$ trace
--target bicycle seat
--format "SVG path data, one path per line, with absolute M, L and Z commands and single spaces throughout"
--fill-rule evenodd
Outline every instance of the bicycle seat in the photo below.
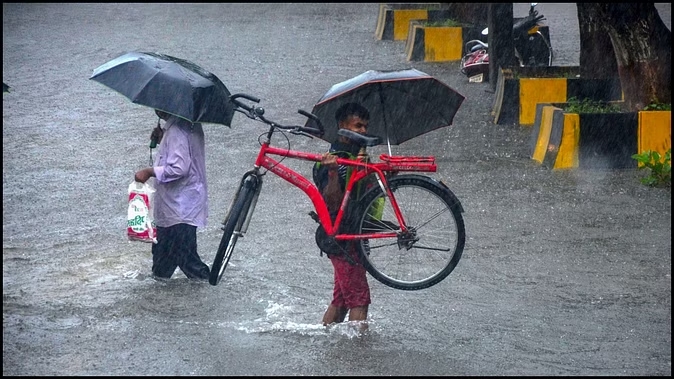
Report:
M 348 138 L 354 142 L 359 146 L 364 146 L 369 147 L 379 145 L 381 142 L 381 138 L 377 136 L 370 135 L 357 133 L 347 129 L 339 129 L 337 133 L 339 135 Z

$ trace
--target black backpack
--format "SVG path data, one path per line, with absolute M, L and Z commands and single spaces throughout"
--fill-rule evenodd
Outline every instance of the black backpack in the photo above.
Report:
M 308 214 L 319 224 L 315 233 L 315 240 L 322 256 L 324 252 L 329 257 L 333 255 L 344 255 L 348 257 L 350 256 L 344 253 L 348 252 L 349 245 L 349 241 L 337 241 L 333 238 L 329 237 L 322 226 L 315 211 L 312 211 Z M 321 168 L 321 162 L 316 162 L 313 167 L 312 172 L 313 180 L 321 193 L 327 182 L 327 170 Z M 345 219 L 342 220 L 340 231 L 345 232 L 345 227 L 348 228 L 352 223 L 348 216 L 354 213 L 356 202 L 350 202 L 348 211 L 345 214 Z M 346 152 L 335 152 L 339 157 L 352 159 L 356 157 Z M 338 212 L 330 212 L 331 220 L 334 221 Z M 340 183 L 344 188 L 346 180 L 340 175 Z M 348 179 L 348 172 L 346 176 Z

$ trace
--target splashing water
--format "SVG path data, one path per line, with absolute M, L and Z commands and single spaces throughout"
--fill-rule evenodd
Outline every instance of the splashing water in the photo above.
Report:
M 238 330 L 249 334 L 260 333 L 260 334 L 269 333 L 287 332 L 307 336 L 344 336 L 350 338 L 360 337 L 369 333 L 369 331 L 361 331 L 362 327 L 362 322 L 358 321 L 352 321 L 324 326 L 320 323 L 304 323 L 291 320 L 294 316 L 292 306 L 277 303 L 273 301 L 269 301 L 265 310 L 266 316 L 252 321 L 247 321 L 235 323 L 226 323 Z

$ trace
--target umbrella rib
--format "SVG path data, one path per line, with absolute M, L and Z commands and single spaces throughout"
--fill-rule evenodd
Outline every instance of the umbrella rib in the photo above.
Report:
M 145 81 L 146 82 L 141 85 L 143 86 L 138 86 L 139 89 L 133 96 L 129 96 L 130 100 L 135 104 L 138 100 L 139 96 L 143 93 L 143 91 L 147 90 L 147 85 L 161 72 L 157 71 Z

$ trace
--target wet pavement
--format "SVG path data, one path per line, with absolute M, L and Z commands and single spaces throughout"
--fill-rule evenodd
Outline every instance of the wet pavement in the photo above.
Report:
M 548 171 L 529 158 L 529 129 L 513 125 L 494 125 L 489 117 L 494 96 L 486 83 L 468 83 L 455 63 L 406 62 L 403 42 L 374 40 L 378 4 L 3 4 L 3 81 L 13 88 L 3 95 L 3 375 L 671 375 L 671 190 L 641 186 L 639 170 Z M 126 191 L 135 171 L 149 163 L 149 134 L 156 121 L 153 112 L 88 79 L 95 67 L 130 50 L 156 51 L 193 61 L 219 76 L 232 93 L 246 92 L 261 98 L 268 117 L 283 123 L 302 123 L 297 108 L 309 109 L 331 85 L 372 69 L 388 70 L 414 67 L 441 79 L 467 97 L 452 125 L 392 148 L 394 154 L 436 155 L 439 171 L 432 176 L 444 180 L 463 203 L 467 237 L 463 258 L 449 278 L 429 289 L 409 292 L 391 289 L 371 278 L 370 332 L 359 337 L 348 323 L 327 329 L 319 323 L 331 294 L 332 267 L 314 246 L 310 203 L 303 193 L 277 178 L 267 177 L 248 235 L 240 240 L 220 286 L 190 281 L 179 271 L 167 283 L 150 279 L 150 245 L 125 240 Z M 220 226 L 242 173 L 251 168 L 264 127 L 236 114 L 231 128 L 206 124 L 210 224 L 198 233 L 199 253 L 210 265 L 221 237 Z M 549 25 L 557 65 L 578 65 L 577 22 L 573 3 L 537 5 Z M 289 136 L 290 147 L 324 152 L 327 142 Z M 664 21 L 671 29 L 670 4 L 657 4 Z M 526 12 L 526 4 L 517 4 L 514 16 Z M 288 164 L 308 175 L 311 167 Z

